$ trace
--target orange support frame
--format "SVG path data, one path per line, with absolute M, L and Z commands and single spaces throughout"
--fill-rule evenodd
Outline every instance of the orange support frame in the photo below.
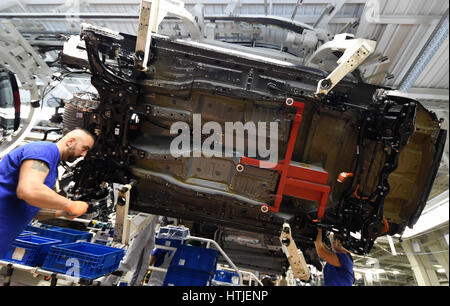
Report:
M 318 218 L 321 219 L 324 214 L 330 191 L 330 187 L 326 183 L 328 179 L 328 173 L 324 170 L 319 170 L 306 166 L 308 165 L 291 164 L 292 156 L 300 125 L 303 117 L 304 103 L 295 101 L 291 98 L 286 99 L 286 105 L 296 107 L 297 109 L 291 130 L 285 155 L 285 158 L 277 163 L 268 162 L 246 157 L 241 157 L 240 162 L 241 165 L 248 165 L 272 169 L 280 173 L 280 177 L 275 197 L 275 201 L 273 206 L 267 206 L 267 210 L 274 212 L 278 212 L 284 195 L 315 201 L 319 203 L 318 212 Z

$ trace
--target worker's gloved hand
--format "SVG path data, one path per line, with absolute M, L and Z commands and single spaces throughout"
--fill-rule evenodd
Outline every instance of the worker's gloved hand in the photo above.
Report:
M 61 216 L 66 217 L 70 219 L 74 219 L 86 213 L 89 204 L 83 201 L 71 201 L 70 199 L 64 210 L 60 215 Z M 58 216 L 58 211 L 57 214 Z
M 63 217 L 67 216 L 67 213 L 65 211 L 61 210 L 56 210 L 55 215 L 56 218 Z

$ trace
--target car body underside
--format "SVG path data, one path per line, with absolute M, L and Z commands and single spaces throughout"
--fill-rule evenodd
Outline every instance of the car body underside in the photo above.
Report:
M 236 264 L 274 272 L 286 263 L 278 238 L 284 221 L 291 225 L 293 237 L 309 263 L 318 263 L 313 244 L 318 225 L 340 236 L 345 247 L 357 254 L 368 254 L 378 236 L 402 233 L 407 226 L 412 227 L 418 219 L 425 205 L 438 169 L 447 132 L 440 129 L 438 118 L 417 101 L 390 93 L 390 89 L 366 84 L 353 77 L 346 77 L 326 96 L 315 95 L 318 82 L 328 75 L 322 71 L 266 58 L 159 35 L 152 36 L 149 59 L 143 71 L 135 68 L 135 53 L 136 37 L 121 33 L 114 35 L 89 28 L 82 31 L 81 37 L 85 44 L 88 63 L 64 53 L 63 61 L 67 66 L 87 66 L 99 96 L 81 95 L 66 103 L 64 114 L 64 130 L 82 127 L 98 136 L 93 150 L 72 169 L 74 185 L 69 192 L 73 198 L 89 200 L 105 197 L 104 182 L 127 184 L 133 181 L 131 210 L 178 218 L 191 225 L 191 233 L 217 239 Z M 278 161 L 286 154 L 296 110 L 284 103 L 289 98 L 304 104 L 303 116 L 294 147 L 291 163 L 324 169 L 328 174 L 326 184 L 330 189 L 324 214 L 319 216 L 317 202 L 284 194 L 278 211 L 261 211 L 262 205 L 273 206 L 280 183 L 280 173 L 273 169 L 248 165 L 238 171 L 236 166 L 248 148 L 240 155 L 234 146 L 235 157 L 172 156 L 169 145 L 177 135 L 169 133 L 173 122 L 185 122 L 193 131 L 194 115 L 200 113 L 202 122 L 217 122 L 224 130 L 226 122 L 278 122 Z M 336 180 L 342 172 L 352 173 L 352 177 L 342 182 Z M 265 140 L 271 141 L 268 132 Z

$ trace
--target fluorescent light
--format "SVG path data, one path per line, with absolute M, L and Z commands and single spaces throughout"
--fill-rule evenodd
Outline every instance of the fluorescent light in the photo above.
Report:
M 445 269 L 444 268 L 441 268 L 436 270 L 438 273 L 445 273 Z

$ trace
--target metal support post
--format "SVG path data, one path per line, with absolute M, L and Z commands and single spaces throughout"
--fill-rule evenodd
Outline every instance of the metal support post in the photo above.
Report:
M 7 267 L 7 269 L 3 284 L 3 286 L 10 286 L 11 279 L 14 269 L 12 264 L 8 264 Z
M 116 214 L 114 230 L 114 234 L 113 241 L 128 245 L 133 237 L 134 237 L 150 223 L 157 216 L 153 215 L 144 213 L 140 213 L 134 216 L 129 216 L 130 194 L 131 190 L 134 183 L 125 185 L 114 184 L 114 189 L 117 190 L 116 209 Z
M 54 272 L 51 276 L 51 281 L 50 286 L 56 286 L 57 284 L 58 279 L 57 278 L 55 273 Z
M 114 188 L 119 187 L 118 191 L 118 195 L 116 201 L 116 215 L 114 231 L 114 237 L 113 241 L 122 243 L 123 244 L 127 244 L 127 238 L 129 234 L 129 225 L 128 218 L 130 195 L 130 191 L 132 186 L 129 184 L 122 186 L 115 184 Z
M 135 64 L 136 68 L 145 71 L 150 54 L 150 50 L 152 35 L 157 33 L 159 25 L 165 17 L 167 15 L 175 16 L 181 18 L 185 24 L 193 40 L 203 40 L 203 35 L 195 18 L 191 13 L 184 8 L 184 4 L 180 1 L 174 0 L 142 0 L 141 4 L 135 54 Z

